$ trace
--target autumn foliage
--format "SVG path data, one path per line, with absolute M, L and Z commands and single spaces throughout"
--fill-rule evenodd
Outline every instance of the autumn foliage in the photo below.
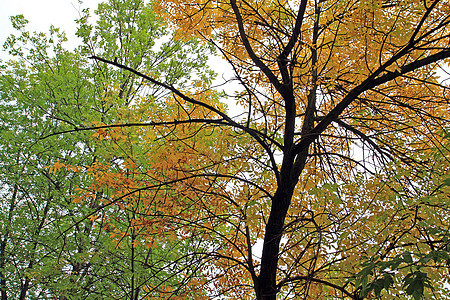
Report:
M 138 70 L 97 57 L 92 58 L 126 69 L 171 92 L 177 103 L 177 113 L 149 124 L 162 133 L 164 143 L 177 152 L 165 151 L 164 165 L 152 167 L 152 174 L 171 169 L 158 183 L 171 188 L 174 199 L 189 199 L 183 220 L 189 220 L 177 230 L 195 232 L 201 228 L 211 240 L 205 238 L 207 254 L 204 261 L 207 272 L 203 275 L 214 283 L 213 293 L 243 299 L 272 299 L 276 297 L 321 299 L 332 297 L 357 299 L 376 297 L 403 297 L 410 294 L 417 299 L 428 293 L 440 294 L 432 287 L 442 285 L 448 259 L 445 233 L 448 192 L 442 181 L 448 171 L 448 158 L 443 137 L 448 129 L 449 90 L 436 74 L 437 64 L 449 57 L 449 3 L 445 1 L 334 1 L 254 2 L 232 0 L 228 2 L 214 1 L 164 1 L 156 4 L 157 9 L 182 39 L 196 38 L 215 45 L 232 69 L 241 89 L 232 96 L 242 113 L 233 118 L 225 109 L 205 98 L 207 89 L 195 92 L 178 89 L 143 74 Z M 213 153 L 207 153 L 198 139 L 213 141 Z M 172 200 L 171 208 L 178 205 Z
M 157 4 L 158 11 L 165 16 L 179 36 L 188 39 L 194 37 L 215 45 L 234 71 L 234 78 L 243 88 L 233 95 L 243 113 L 234 119 L 222 107 L 206 98 L 205 91 L 183 91 L 140 73 L 138 69 L 127 69 L 172 92 L 176 101 L 177 113 L 152 122 L 168 149 L 161 151 L 163 163 L 150 168 L 158 190 L 161 185 L 170 189 L 173 197 L 169 202 L 166 191 L 158 191 L 163 197 L 153 198 L 158 208 L 168 212 L 165 221 L 177 215 L 177 237 L 201 230 L 206 251 L 204 276 L 215 284 L 212 293 L 239 298 L 275 299 L 277 294 L 283 297 L 329 298 L 401 297 L 407 294 L 417 299 L 433 290 L 431 282 L 439 285 L 447 259 L 440 256 L 447 247 L 444 236 L 448 194 L 439 182 L 448 170 L 447 156 L 436 154 L 445 149 L 442 138 L 448 124 L 448 88 L 439 82 L 435 64 L 449 56 L 449 6 L 447 1 L 416 1 L 404 2 L 354 1 L 232 2 L 166 1 Z M 205 148 L 198 140 L 209 140 L 213 146 Z M 262 243 L 262 254 L 255 254 L 258 242 Z M 171 209 L 162 209 L 167 201 Z M 108 62 L 121 68 L 128 66 Z
M 213 82 L 207 68 L 193 67 L 195 74 L 180 83 L 171 72 L 181 72 L 173 62 L 161 73 L 131 59 L 114 58 L 114 53 L 87 51 L 92 63 L 106 72 L 119 72 L 102 82 L 100 100 L 109 110 L 107 117 L 55 131 L 46 137 L 77 132 L 89 133 L 89 146 L 95 149 L 92 163 L 76 164 L 55 160 L 49 172 L 75 172 L 84 178 L 71 196 L 74 203 L 90 206 L 91 210 L 82 220 L 90 219 L 94 227 L 107 232 L 117 248 L 144 255 L 134 263 L 142 267 L 131 274 L 152 274 L 156 282 L 141 280 L 135 299 L 269 299 L 443 299 L 449 294 L 446 284 L 449 264 L 449 146 L 449 87 L 440 76 L 450 58 L 450 4 L 447 0 L 411 1 L 214 1 L 166 0 L 149 4 L 174 33 L 174 40 L 213 48 L 233 74 L 222 83 Z M 138 7 L 143 3 L 136 0 L 126 5 Z M 86 21 L 80 20 L 81 28 L 89 29 Z M 140 35 L 136 33 L 129 41 L 139 41 Z M 189 56 L 180 59 L 188 66 Z

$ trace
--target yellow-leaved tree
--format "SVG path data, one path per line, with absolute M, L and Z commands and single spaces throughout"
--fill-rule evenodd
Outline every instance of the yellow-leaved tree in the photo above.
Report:
M 184 263 L 195 264 L 195 270 L 185 284 L 204 289 L 203 298 L 259 299 L 342 299 L 445 298 L 450 248 L 448 237 L 450 205 L 448 171 L 450 167 L 448 151 L 449 109 L 449 88 L 436 73 L 450 58 L 450 2 L 446 0 L 353 0 L 247 1 L 165 0 L 155 4 L 181 39 L 195 38 L 214 45 L 233 71 L 233 80 L 242 87 L 235 93 L 226 93 L 229 101 L 236 101 L 241 114 L 233 117 L 219 101 L 208 82 L 182 89 L 124 64 L 96 56 L 91 58 L 138 75 L 149 83 L 170 91 L 164 106 L 142 119 L 136 107 L 134 118 L 119 124 L 107 124 L 98 130 L 127 130 L 128 126 L 144 126 L 137 140 L 150 145 L 145 155 L 137 156 L 125 147 L 118 147 L 130 160 L 122 174 L 129 179 L 131 170 L 137 180 L 127 180 L 125 193 L 119 177 L 93 169 L 93 190 L 105 186 L 121 192 L 111 195 L 110 204 L 131 195 L 139 195 L 141 222 L 135 225 L 147 234 L 149 244 L 185 239 L 198 246 L 187 247 L 183 257 L 173 258 L 173 264 L 181 271 Z M 118 145 L 126 145 L 126 138 L 110 137 L 108 131 L 105 136 Z M 133 207 L 131 199 L 122 209 Z M 153 100 L 143 97 L 142 105 Z

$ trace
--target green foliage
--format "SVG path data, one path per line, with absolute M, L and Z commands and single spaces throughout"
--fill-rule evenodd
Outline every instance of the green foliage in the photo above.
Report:
M 424 291 L 425 286 L 426 287 L 430 288 L 432 286 L 431 285 L 426 273 L 420 271 L 416 271 L 413 273 L 411 273 L 406 276 L 404 280 L 404 289 L 405 287 L 407 295 L 412 295 L 415 300 L 421 299 L 423 295 Z
M 194 41 L 183 42 L 175 40 L 159 18 L 152 12 L 152 6 L 141 1 L 110 1 L 100 4 L 96 13 L 99 19 L 95 25 L 90 23 L 88 10 L 83 10 L 78 23 L 78 35 L 84 43 L 71 52 L 64 47 L 66 36 L 57 28 L 51 27 L 48 34 L 28 32 L 26 26 L 28 21 L 21 15 L 10 18 L 19 35 L 10 35 L 4 46 L 13 59 L 3 64 L 0 71 L 0 179 L 2 202 L 0 207 L 1 229 L 0 241 L 5 248 L 0 257 L 0 276 L 6 283 L 0 290 L 14 299 L 26 294 L 27 299 L 107 299 L 117 298 L 136 299 L 151 295 L 152 291 L 142 292 L 146 285 L 158 286 L 163 284 L 182 287 L 183 280 L 167 272 L 167 262 L 179 255 L 186 245 L 172 245 L 171 249 L 145 247 L 142 237 L 125 237 L 119 247 L 111 238 L 111 232 L 100 223 L 88 218 L 101 206 L 102 190 L 88 203 L 77 203 L 73 201 L 79 190 L 89 184 L 91 177 L 84 167 L 96 162 L 108 162 L 122 159 L 109 154 L 109 146 L 92 138 L 93 132 L 83 130 L 95 124 L 109 122 L 127 122 L 127 116 L 133 112 L 144 88 L 156 103 L 162 104 L 165 94 L 159 89 L 143 85 L 141 80 L 123 71 L 112 71 L 89 60 L 88 56 L 98 54 L 128 64 L 164 78 L 169 84 L 186 87 L 201 79 L 211 80 L 212 72 L 204 66 L 210 49 Z M 126 230 L 132 222 L 132 212 L 110 208 L 104 215 Z M 48 168 L 56 163 L 66 166 L 62 168 Z M 158 106 L 147 106 L 145 110 L 162 108 Z M 135 151 L 141 151 L 135 138 Z M 71 130 L 71 134 L 57 134 Z

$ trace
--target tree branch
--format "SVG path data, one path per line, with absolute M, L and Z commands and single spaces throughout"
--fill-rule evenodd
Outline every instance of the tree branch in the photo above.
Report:
M 266 139 L 270 141 L 275 144 L 279 144 L 278 143 L 266 135 L 257 130 L 247 127 L 238 123 L 233 120 L 226 114 L 222 112 L 218 109 L 210 105 L 187 96 L 180 91 L 174 87 L 161 82 L 153 78 L 127 66 L 121 64 L 117 62 L 108 60 L 94 55 L 89 58 L 101 61 L 108 64 L 113 65 L 122 69 L 129 71 L 138 76 L 145 79 L 158 86 L 160 86 L 170 91 L 184 100 L 184 101 L 201 106 L 217 114 L 222 117 L 225 122 L 221 123 L 222 125 L 226 125 L 237 128 L 247 133 L 257 141 L 264 149 L 269 156 L 273 159 L 273 153 L 269 145 L 262 139 Z M 271 167 L 275 173 L 278 178 L 278 172 L 276 165 Z
M 306 275 L 307 276 L 303 275 L 304 276 L 296 276 L 288 278 L 283 279 L 277 286 L 280 288 L 285 284 L 290 282 L 303 280 L 306 281 L 310 281 L 318 283 L 324 284 L 340 291 L 347 296 L 351 298 L 356 300 L 355 295 L 354 295 L 346 290 L 342 287 L 327 281 L 310 276 Z
M 239 32 L 242 42 L 248 54 L 251 59 L 255 64 L 265 74 L 269 80 L 271 84 L 273 84 L 276 90 L 285 98 L 286 93 L 278 79 L 275 75 L 263 61 L 256 55 L 251 46 L 247 36 L 244 29 L 243 20 L 238 7 L 237 8 L 236 0 L 231 0 L 230 2 L 237 21 Z
M 430 56 L 410 63 L 393 72 L 385 71 L 385 68 L 391 64 L 386 64 L 381 67 L 359 85 L 353 89 L 321 120 L 309 134 L 303 137 L 295 147 L 295 152 L 300 153 L 304 148 L 309 146 L 332 122 L 336 120 L 343 111 L 361 94 L 375 87 L 393 80 L 402 75 L 443 59 L 450 57 L 450 49 L 446 49 Z M 378 77 L 377 76 L 384 71 L 387 73 Z

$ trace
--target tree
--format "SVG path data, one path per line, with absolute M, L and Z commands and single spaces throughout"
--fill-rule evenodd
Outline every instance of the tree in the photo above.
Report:
M 233 69 L 235 78 L 243 89 L 229 97 L 241 105 L 242 114 L 236 117 L 230 116 L 219 102 L 211 100 L 208 83 L 191 89 L 177 87 L 134 66 L 97 55 L 90 58 L 130 72 L 172 94 L 172 114 L 159 114 L 139 124 L 109 123 L 109 128 L 139 125 L 155 128 L 156 139 L 171 146 L 162 148 L 167 165 L 153 161 L 154 181 L 134 187 L 136 192 L 151 191 L 155 206 L 164 207 L 165 200 L 171 203 L 167 214 L 159 215 L 149 212 L 157 223 L 170 219 L 179 239 L 187 232 L 204 235 L 207 251 L 202 260 L 203 275 L 210 279 L 204 286 L 215 286 L 210 293 L 237 298 L 277 299 L 275 297 L 321 299 L 336 298 L 357 299 L 370 298 L 441 297 L 444 289 L 441 276 L 448 266 L 448 189 L 442 183 L 441 171 L 448 172 L 448 154 L 438 167 L 428 155 L 449 147 L 442 144 L 442 131 L 448 129 L 449 87 L 441 83 L 434 70 L 450 56 L 449 39 L 450 6 L 448 1 L 287 1 L 168 1 L 158 2 L 160 11 L 184 38 L 196 37 L 215 46 Z M 198 144 L 197 134 L 221 135 L 214 145 Z M 254 256 L 255 246 L 261 240 L 262 257 Z M 171 196 L 160 189 L 163 185 L 175 191 Z M 174 212 L 188 212 L 178 217 Z
M 80 203 L 81 199 L 76 197 L 84 186 L 90 183 L 89 170 L 83 166 L 107 164 L 122 170 L 123 160 L 112 152 L 108 142 L 89 131 L 82 131 L 65 136 L 49 135 L 74 128 L 82 129 L 103 122 L 119 122 L 133 115 L 143 90 L 154 99 L 155 105 L 139 106 L 141 116 L 163 108 L 155 103 L 167 93 L 159 89 L 143 85 L 138 77 L 123 71 L 110 71 L 102 64 L 90 64 L 86 57 L 95 53 L 140 68 L 180 87 L 191 85 L 196 72 L 200 74 L 197 78 L 208 81 L 212 74 L 205 65 L 210 50 L 194 40 L 184 42 L 174 38 L 153 10 L 151 5 L 138 1 L 108 1 L 100 5 L 96 13 L 98 20 L 96 24 L 90 24 L 88 10 L 81 11 L 78 34 L 84 43 L 72 51 L 65 48 L 65 34 L 51 26 L 49 33 L 30 33 L 26 28 L 27 21 L 22 15 L 11 18 L 14 27 L 20 34 L 10 36 L 5 45 L 13 59 L 0 65 L 0 179 L 2 202 L 0 209 L 1 222 L 0 241 L 0 285 L 1 299 L 109 299 L 113 298 L 141 299 L 162 294 L 169 286 L 183 292 L 183 278 L 161 271 L 167 262 L 161 258 L 184 250 L 178 243 L 166 244 L 166 248 L 156 246 L 150 249 L 139 243 L 143 240 L 136 230 L 131 237 L 123 237 L 118 245 L 112 238 L 113 228 L 127 228 L 135 221 L 133 213 L 116 209 L 103 210 L 103 219 L 92 216 L 101 207 L 102 193 L 108 194 L 107 190 L 97 191 L 89 201 Z M 144 151 L 139 143 L 137 129 L 131 128 L 125 134 L 128 141 L 122 146 L 135 152 Z

